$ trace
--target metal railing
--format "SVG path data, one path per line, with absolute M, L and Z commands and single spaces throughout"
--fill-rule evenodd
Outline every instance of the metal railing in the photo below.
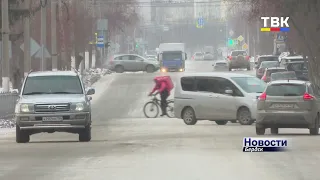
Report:
M 0 118 L 4 119 L 8 119 L 13 117 L 15 108 L 16 102 L 18 98 L 18 94 L 16 93 L 0 93 Z

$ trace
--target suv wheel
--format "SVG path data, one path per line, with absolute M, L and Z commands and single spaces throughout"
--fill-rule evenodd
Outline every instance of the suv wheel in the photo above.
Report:
M 155 71 L 155 67 L 152 65 L 147 65 L 146 68 L 146 72 L 149 73 L 153 73 Z
M 194 110 L 190 107 L 187 107 L 184 111 L 183 109 L 182 118 L 183 119 L 185 124 L 188 125 L 194 125 L 198 122 L 197 121 Z
M 237 114 L 237 118 L 240 124 L 243 125 L 249 125 L 253 124 L 254 120 L 251 117 L 251 113 L 248 108 L 244 107 L 243 107 L 239 109 Z
M 271 128 L 271 134 L 276 135 L 279 133 L 279 129 L 277 128 Z
M 19 143 L 26 143 L 30 141 L 30 134 L 29 136 L 28 132 L 21 130 L 19 126 L 17 124 L 16 127 L 16 142 Z
M 80 131 L 79 136 L 79 141 L 82 142 L 89 142 L 91 139 L 91 125 L 87 125 L 85 128 Z
M 263 127 L 256 126 L 256 135 L 264 135 L 265 133 L 265 128 Z
M 315 127 L 314 128 L 310 128 L 309 131 L 310 135 L 318 135 L 319 133 L 319 114 L 318 114 L 315 120 Z

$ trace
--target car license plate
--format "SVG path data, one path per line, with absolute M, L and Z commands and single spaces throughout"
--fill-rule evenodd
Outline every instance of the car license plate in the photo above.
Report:
M 293 105 L 295 104 L 273 104 L 272 107 L 275 108 L 279 108 L 288 109 L 296 107 Z
M 63 117 L 43 117 L 42 120 L 45 121 L 62 121 L 63 119 Z

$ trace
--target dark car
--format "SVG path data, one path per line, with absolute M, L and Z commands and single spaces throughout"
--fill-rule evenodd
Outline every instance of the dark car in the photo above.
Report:
M 307 63 L 303 61 L 296 61 L 292 62 L 288 62 L 285 67 L 288 71 L 294 71 L 296 75 L 298 80 L 302 80 L 307 81 L 309 80 L 308 74 L 308 70 Z
M 255 65 L 256 69 L 260 67 L 261 63 L 265 61 L 279 61 L 278 56 L 270 55 L 262 55 L 264 56 L 259 56 L 257 60 L 256 62 L 255 60 Z
M 273 67 L 265 69 L 264 75 L 263 75 L 261 79 L 265 82 L 270 82 L 271 80 L 271 75 L 272 73 L 281 72 L 286 72 L 287 70 L 285 68 L 281 67 Z
M 265 72 L 265 70 L 266 68 L 279 67 L 279 62 L 277 61 L 265 61 L 261 62 L 261 63 L 259 67 L 256 71 L 256 77 L 258 78 L 262 78 Z

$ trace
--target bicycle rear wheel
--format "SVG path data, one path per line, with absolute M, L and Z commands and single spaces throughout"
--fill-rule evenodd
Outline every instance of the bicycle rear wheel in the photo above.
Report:
M 159 112 L 159 108 L 157 104 L 155 102 L 151 101 L 149 102 L 147 102 L 144 106 L 143 110 L 144 114 L 147 118 L 156 118 L 158 116 Z
M 168 101 L 167 104 L 167 116 L 170 118 L 174 118 L 174 101 Z

